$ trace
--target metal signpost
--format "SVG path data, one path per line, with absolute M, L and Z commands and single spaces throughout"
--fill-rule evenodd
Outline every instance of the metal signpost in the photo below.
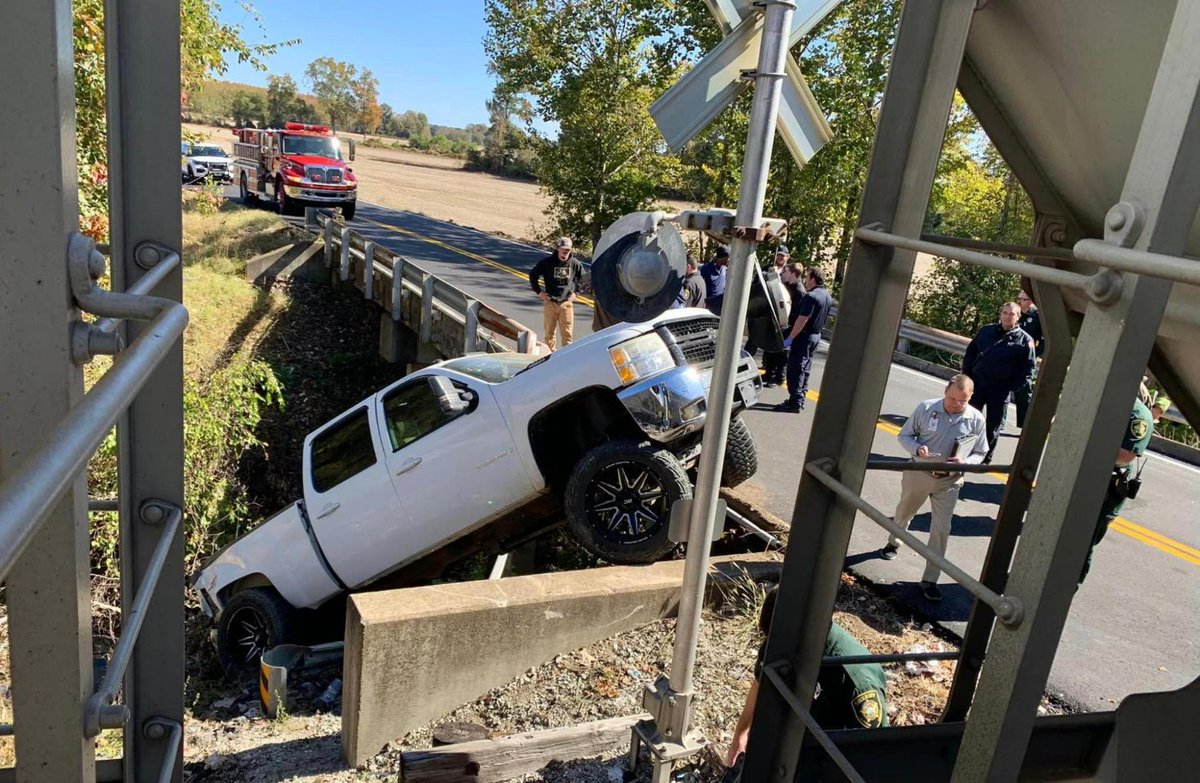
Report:
M 730 252 L 729 270 L 708 400 L 708 420 L 715 424 L 705 428 L 694 498 L 684 508 L 688 511 L 687 556 L 669 678 L 647 689 L 643 702 L 653 718 L 638 724 L 633 731 L 630 766 L 637 767 L 640 744 L 651 750 L 653 783 L 666 783 L 674 762 L 698 751 L 706 743 L 691 726 L 691 708 L 694 697 L 693 671 L 714 525 L 722 515 L 719 489 L 734 393 L 734 383 L 758 243 L 769 235 L 762 215 L 777 118 L 781 118 L 781 95 L 789 95 L 780 128 L 801 165 L 829 138 L 828 126 L 801 80 L 789 54 L 789 41 L 801 37 L 837 2 L 804 2 L 806 13 L 799 28 L 792 25 L 798 4 L 790 0 L 766 0 L 750 7 L 748 3 L 709 2 L 710 9 L 731 35 L 650 110 L 671 146 L 682 146 L 741 92 L 741 79 L 752 78 L 755 88 Z M 748 73 L 731 68 L 752 53 L 757 55 L 756 67 Z M 791 109 L 802 104 L 804 121 Z

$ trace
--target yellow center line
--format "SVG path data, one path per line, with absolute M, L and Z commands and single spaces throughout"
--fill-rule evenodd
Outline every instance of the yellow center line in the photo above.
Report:
M 1200 551 L 1124 518 L 1118 517 L 1111 523 L 1110 528 L 1147 545 L 1190 563 L 1200 565 Z M 365 218 L 359 218 L 363 221 L 442 248 L 508 273 L 527 282 L 528 273 L 485 257 L 401 227 Z M 881 418 L 876 423 L 877 429 L 892 435 L 899 434 L 901 427 Z M 984 474 L 1004 483 L 1008 482 L 1008 475 L 996 472 Z M 820 398 L 818 392 L 810 390 L 805 397 L 815 402 Z M 577 300 L 587 306 L 594 306 L 594 301 L 580 295 Z
M 442 248 L 500 270 L 508 273 L 528 283 L 529 273 L 512 267 L 483 256 L 461 249 L 449 244 L 401 227 L 365 218 L 359 218 L 363 221 L 392 231 Z M 589 307 L 595 306 L 593 300 L 585 296 L 577 295 L 577 301 Z

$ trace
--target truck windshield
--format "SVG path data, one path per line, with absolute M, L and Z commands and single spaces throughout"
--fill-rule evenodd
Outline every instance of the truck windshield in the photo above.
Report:
M 226 153 L 222 148 L 215 146 L 196 146 L 192 148 L 191 154 L 194 156 L 203 156 L 226 157 Z
M 487 383 L 495 384 L 505 382 L 527 366 L 537 358 L 529 354 L 509 353 L 494 353 L 467 356 L 445 362 L 440 366 L 464 373 Z
M 336 138 L 323 136 L 283 135 L 283 155 L 303 155 L 328 158 L 338 160 L 342 160 L 339 142 Z

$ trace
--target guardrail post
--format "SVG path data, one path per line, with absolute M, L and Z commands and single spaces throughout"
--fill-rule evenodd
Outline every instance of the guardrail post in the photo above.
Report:
M 396 322 L 401 322 L 403 313 L 402 308 L 404 290 L 403 285 L 403 279 L 405 262 L 402 257 L 398 256 L 394 258 L 392 265 L 392 290 L 391 319 Z
M 340 279 L 343 283 L 349 279 L 350 261 L 351 233 L 351 228 L 342 228 L 340 235 L 340 264 L 339 271 Z
M 435 279 L 430 273 L 422 273 L 422 311 L 419 335 L 421 344 L 429 344 L 432 340 L 433 311 L 434 289 Z
M 318 219 L 317 218 L 318 208 L 314 207 L 308 206 L 305 209 L 305 220 L 304 225 L 306 230 L 313 231 L 320 228 Z
M 66 253 L 68 236 L 78 221 L 71 27 L 72 9 L 69 1 L 0 4 L 0 26 L 6 31 L 0 57 L 0 104 L 7 107 L 4 175 L 0 179 L 0 258 L 4 259 L 4 285 L 0 285 L 0 356 L 0 440 L 5 446 L 0 472 L 2 483 L 39 449 L 54 427 L 83 396 L 82 372 L 72 362 L 66 324 L 73 319 Z M 80 474 L 61 498 L 8 576 L 6 588 L 14 721 L 18 748 L 17 780 L 75 781 L 95 779 L 94 748 L 82 735 L 83 708 L 92 686 L 86 479 Z M 178 189 L 172 200 L 179 221 Z
M 374 296 L 373 286 L 374 272 L 374 261 L 375 241 L 366 240 L 364 244 L 363 291 L 364 297 L 368 301 L 373 300 Z
M 464 353 L 471 353 L 478 350 L 479 315 L 480 301 L 468 297 L 465 318 L 465 326 Z
M 333 252 L 334 221 L 331 219 L 327 219 L 323 228 L 324 253 L 325 265 L 327 269 L 332 266 Z

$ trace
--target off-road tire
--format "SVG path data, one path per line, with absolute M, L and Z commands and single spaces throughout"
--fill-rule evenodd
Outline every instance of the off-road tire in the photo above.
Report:
M 350 201 L 342 204 L 341 208 L 343 219 L 346 222 L 353 220 L 356 212 L 356 201 Z
M 669 553 L 676 545 L 668 538 L 670 510 L 675 500 L 692 497 L 692 485 L 683 466 L 671 452 L 649 445 L 622 440 L 609 442 L 596 447 L 582 457 L 571 472 L 564 494 L 564 505 L 570 530 L 579 543 L 592 554 L 614 564 L 636 564 L 654 562 Z M 612 514 L 606 513 L 611 503 Z
M 237 592 L 224 606 L 217 629 L 217 652 L 224 670 L 231 675 L 243 674 L 257 668 L 262 653 L 280 644 L 292 642 L 296 639 L 296 611 L 272 587 L 256 587 Z
M 750 432 L 740 415 L 733 417 L 730 421 L 721 481 L 723 487 L 735 487 L 752 477 L 757 472 L 758 464 L 756 445 Z

